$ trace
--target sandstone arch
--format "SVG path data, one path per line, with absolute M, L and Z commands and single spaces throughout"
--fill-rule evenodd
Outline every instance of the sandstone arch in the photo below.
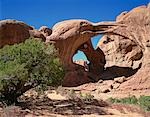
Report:
M 81 84 L 84 82 L 94 81 L 98 80 L 98 75 L 104 70 L 105 60 L 105 56 L 103 52 L 102 52 L 100 48 L 97 48 L 95 51 L 94 48 L 92 46 L 91 42 L 91 38 L 100 34 L 109 33 L 113 31 L 117 26 L 125 26 L 118 22 L 106 22 L 93 23 L 86 20 L 67 20 L 57 23 L 52 29 L 52 34 L 46 38 L 46 43 L 54 43 L 57 49 L 58 48 L 59 50 L 59 54 L 63 64 L 64 64 L 66 71 L 67 71 L 66 76 L 64 81 L 65 81 L 64 85 L 77 85 Z M 77 50 L 80 50 L 84 52 L 90 62 L 89 68 L 90 68 L 89 72 L 85 72 L 82 66 L 75 65 L 72 60 L 73 55 L 75 54 Z M 78 77 L 80 80 L 80 82 L 78 81 L 77 80 Z M 70 81 L 71 79 L 75 81 Z M 78 82 L 76 84 L 75 80 L 76 81 Z M 82 71 L 82 75 L 80 74 Z M 73 84 L 70 83 L 73 82 Z M 86 45 L 87 47 L 84 46 Z M 83 82 L 82 81 L 83 78 Z
M 149 51 L 150 23 L 150 11 L 149 7 L 144 6 L 140 6 L 128 12 L 123 13 L 119 16 L 117 18 L 115 22 L 105 22 L 93 23 L 86 20 L 68 20 L 60 22 L 55 25 L 52 30 L 52 34 L 45 39 L 48 44 L 50 42 L 55 43 L 55 47 L 59 49 L 60 57 L 67 71 L 64 81 L 64 85 L 68 86 L 74 86 L 88 82 L 95 81 L 99 79 L 99 75 L 103 72 L 105 63 L 105 57 L 107 62 L 106 67 L 112 65 L 123 67 L 128 67 L 134 69 L 139 69 L 141 66 L 143 70 L 143 67 L 149 65 L 148 61 L 150 57 L 148 51 Z M 85 72 L 82 66 L 74 65 L 72 59 L 73 55 L 75 54 L 78 49 L 84 52 L 91 64 L 89 66 L 89 72 Z M 104 36 L 99 43 L 95 51 L 92 46 L 90 41 L 93 36 L 96 36 L 100 34 L 104 34 Z M 149 70 L 149 66 L 145 68 Z
M 123 88 L 129 86 L 128 89 L 131 89 L 132 85 L 136 80 L 137 84 L 142 84 L 141 87 L 149 88 L 150 85 L 146 83 L 148 83 L 150 79 L 150 69 L 149 65 L 150 57 L 149 50 L 150 52 L 150 7 L 145 6 L 141 6 L 134 9 L 129 12 L 124 12 L 119 15 L 114 22 L 103 22 L 93 23 L 89 21 L 80 19 L 76 20 L 68 20 L 60 22 L 55 25 L 52 30 L 45 26 L 37 30 L 30 26 L 22 22 L 14 20 L 4 20 L 0 21 L 0 48 L 8 44 L 9 45 L 22 42 L 26 40 L 27 38 L 32 37 L 42 38 L 47 43 L 54 43 L 59 50 L 59 55 L 63 64 L 67 72 L 64 81 L 64 85 L 68 86 L 74 86 L 93 81 L 97 81 L 98 79 L 103 77 L 103 75 L 107 70 L 113 73 L 117 71 L 118 76 L 120 76 L 119 72 L 120 67 L 127 67 L 131 69 L 136 69 L 139 71 L 135 75 L 131 76 L 134 78 L 130 81 L 125 83 L 121 86 L 123 90 Z M 75 53 L 78 49 L 84 52 L 90 62 L 89 67 L 89 71 L 85 71 L 83 66 L 78 65 L 73 63 L 72 58 Z M 91 38 L 98 35 L 102 34 L 104 35 L 98 44 L 96 50 L 93 49 L 91 42 Z M 108 69 L 110 70 L 106 69 L 112 66 L 113 70 Z M 106 68 L 104 72 L 104 64 Z

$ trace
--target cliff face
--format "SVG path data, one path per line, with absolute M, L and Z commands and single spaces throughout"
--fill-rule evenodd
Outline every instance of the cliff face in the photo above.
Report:
M 150 9 L 144 6 L 140 7 L 138 7 L 127 13 L 122 13 L 117 17 L 116 22 L 120 22 L 126 26 L 122 27 L 117 27 L 110 33 L 112 34 L 105 34 L 98 44 L 98 47 L 102 49 L 105 54 L 106 59 L 107 63 L 106 67 L 108 67 L 114 65 L 120 66 L 123 67 L 132 67 L 133 69 L 138 68 L 140 63 L 142 63 L 145 56 L 147 56 L 146 52 L 150 51 L 149 50 L 150 38 Z M 148 58 L 150 57 L 145 57 Z
M 150 8 L 145 6 L 141 6 L 134 9 L 129 12 L 124 12 L 119 15 L 116 20 L 116 22 L 120 22 L 126 26 L 122 27 L 117 27 L 109 34 L 105 34 L 99 42 L 97 47 L 101 48 L 105 55 L 106 61 L 106 68 L 111 68 L 112 66 L 116 66 L 120 68 L 128 67 L 128 68 L 133 70 L 138 69 L 138 71 L 132 76 L 132 79 L 122 84 L 121 89 L 137 89 L 150 88 L 150 72 L 149 74 L 150 68 Z M 114 69 L 113 68 L 112 72 L 116 70 Z M 127 71 L 126 75 L 130 73 L 128 72 Z

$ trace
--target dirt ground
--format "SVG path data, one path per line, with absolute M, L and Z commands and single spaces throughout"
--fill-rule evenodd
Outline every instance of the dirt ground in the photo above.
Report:
M 60 87 L 56 90 L 50 90 L 46 91 L 44 95 L 37 96 L 37 91 L 36 93 L 33 89 L 25 93 L 25 95 L 21 97 L 21 101 L 18 105 L 1 108 L 0 109 L 0 117 L 148 117 L 150 116 L 150 112 L 145 112 L 140 108 L 134 105 L 113 104 L 112 104 L 106 100 L 111 97 L 115 97 L 119 98 L 126 97 L 133 95 L 137 97 L 141 95 L 150 95 L 150 90 L 127 91 L 126 92 L 118 91 L 113 91 L 105 93 L 102 93 L 97 90 L 99 89 L 95 89 L 96 84 L 92 83 L 91 83 L 76 87 L 71 87 L 73 88 L 65 87 Z

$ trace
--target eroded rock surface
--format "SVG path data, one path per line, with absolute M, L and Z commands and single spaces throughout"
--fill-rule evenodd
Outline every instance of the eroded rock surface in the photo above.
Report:
M 150 54 L 148 53 L 150 45 L 149 43 L 150 33 L 150 10 L 147 6 L 142 6 L 134 9 L 129 12 L 123 12 L 117 17 L 116 22 L 105 22 L 93 23 L 86 20 L 69 20 L 60 22 L 55 25 L 52 30 L 52 34 L 46 38 L 46 42 L 55 43 L 55 47 L 59 49 L 60 57 L 64 65 L 67 70 L 66 76 L 64 81 L 68 81 L 65 85 L 69 84 L 71 86 L 74 85 L 79 85 L 91 81 L 96 81 L 100 78 L 105 79 L 113 79 L 119 77 L 125 76 L 126 77 L 130 77 L 136 73 L 141 68 L 148 64 L 149 58 L 150 58 Z M 83 51 L 90 63 L 88 65 L 89 69 L 88 73 L 83 71 L 83 67 L 73 64 L 72 59 L 73 56 L 78 50 Z M 92 37 L 99 34 L 104 34 L 103 38 L 102 38 L 98 44 L 98 48 L 96 50 L 92 47 L 91 40 Z M 69 82 L 70 79 L 75 79 L 75 81 L 71 80 L 70 83 Z M 81 82 L 77 80 L 78 79 L 82 79 Z M 71 82 L 77 82 L 75 84 Z M 150 68 L 145 68 L 148 69 Z
M 66 75 L 64 79 L 64 85 L 67 86 L 76 86 L 85 83 L 93 81 L 97 81 L 98 79 L 99 74 L 104 70 L 105 60 L 105 56 L 103 52 L 100 48 L 94 50 L 91 43 L 91 38 L 99 34 L 106 33 L 112 30 L 114 26 L 121 25 L 118 23 L 110 22 L 104 23 L 106 22 L 94 23 L 90 22 L 86 20 L 66 20 L 68 21 L 63 21 L 56 24 L 52 29 L 52 34 L 46 38 L 46 42 L 49 43 L 54 43 L 56 47 L 59 51 L 59 55 L 63 64 L 65 67 L 66 71 Z M 78 50 L 80 50 L 84 52 L 90 62 L 89 66 L 89 70 L 88 72 L 84 71 L 82 67 L 78 67 L 80 66 L 74 64 L 72 59 L 74 55 Z
M 122 68 L 126 67 L 130 68 L 127 70 L 129 70 L 126 74 L 126 75 L 130 74 L 130 70 L 132 72 L 133 70 L 138 69 L 138 70 L 137 74 L 135 71 L 135 75 L 132 76 L 131 80 L 124 82 L 122 86 L 121 87 L 122 90 L 127 89 L 143 89 L 150 88 L 150 65 L 149 67 L 150 61 L 150 45 L 149 47 L 150 39 L 150 8 L 149 8 L 145 6 L 141 6 L 134 9 L 129 12 L 124 12 L 119 15 L 116 20 L 116 22 L 120 22 L 126 26 L 122 27 L 118 26 L 109 34 L 105 34 L 102 38 L 98 44 L 98 47 L 101 48 L 105 55 L 106 61 L 106 68 L 111 68 L 115 66 Z M 114 69 L 114 71 L 116 70 L 118 74 L 121 70 Z
M 115 22 L 103 22 L 93 23 L 89 21 L 80 19 L 76 20 L 68 20 L 57 23 L 52 29 L 52 30 L 45 26 L 43 26 L 38 30 L 22 22 L 13 20 L 6 20 L 0 21 L 0 49 L 5 45 L 9 45 L 22 42 L 31 37 L 41 38 L 48 43 L 54 43 L 55 47 L 59 50 L 59 56 L 66 70 L 66 74 L 63 85 L 66 86 L 76 86 L 85 83 L 98 81 L 100 78 L 104 80 L 107 79 L 112 80 L 118 77 L 123 77 L 128 78 L 128 80 L 120 83 L 115 86 L 115 90 L 119 87 L 120 90 L 129 89 L 149 89 L 150 87 L 150 33 L 150 7 L 141 6 L 134 9 L 129 12 L 123 12 L 117 17 Z M 82 51 L 86 56 L 89 62 L 88 67 L 87 71 L 84 66 L 73 63 L 73 57 L 78 50 Z M 94 49 L 91 43 L 91 38 L 100 34 L 104 34 L 101 40 L 100 40 L 96 49 Z
M 30 37 L 40 38 L 45 41 L 46 39 L 46 38 L 41 32 L 26 24 L 22 22 L 14 20 L 1 20 L 0 23 L 0 48 L 4 46 L 5 45 L 13 45 L 11 44 L 19 43 L 23 42 Z

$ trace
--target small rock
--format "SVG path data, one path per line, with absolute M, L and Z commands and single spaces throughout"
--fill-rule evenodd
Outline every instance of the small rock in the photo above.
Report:
M 70 103 L 65 103 L 67 104 L 62 104 L 54 105 L 54 106 L 59 108 L 66 107 L 72 107 L 74 105 Z
M 126 80 L 124 76 L 122 77 L 116 78 L 113 80 L 117 83 L 122 83 Z
M 98 83 L 103 83 L 103 80 L 99 80 Z
M 110 89 L 103 89 L 102 88 L 101 93 L 106 93 L 110 92 Z
M 119 88 L 120 84 L 121 83 L 116 83 L 114 84 L 113 85 L 113 89 L 115 89 Z
M 112 85 L 110 86 L 105 86 L 107 85 L 100 87 L 99 89 L 99 93 L 107 93 L 111 91 L 112 89 Z

